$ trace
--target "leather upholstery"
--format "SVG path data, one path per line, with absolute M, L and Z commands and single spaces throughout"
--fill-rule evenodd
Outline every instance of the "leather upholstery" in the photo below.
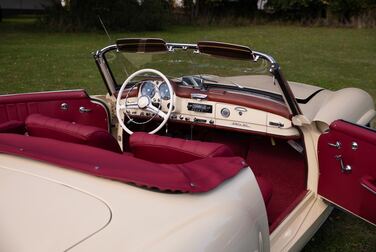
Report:
M 209 157 L 225 157 L 234 156 L 231 150 L 225 144 L 187 140 L 176 138 L 154 135 L 142 132 L 136 132 L 130 136 L 129 143 L 131 150 L 135 157 L 158 163 L 174 163 L 176 164 L 188 162 L 199 159 Z
M 75 123 L 70 122 L 50 117 L 45 116 L 40 114 L 33 114 L 28 116 L 25 123 L 29 135 L 34 136 L 54 139 L 69 142 L 82 144 L 89 145 L 95 147 L 104 149 L 115 152 L 122 153 L 122 152 L 117 142 L 114 137 L 105 130 L 101 128 Z
M 269 181 L 262 177 L 257 176 L 256 179 L 258 183 L 263 199 L 265 203 L 265 206 L 268 206 L 268 202 L 269 203 L 272 196 L 272 185 Z
M 98 127 L 107 130 L 108 128 L 108 115 L 104 106 L 90 98 L 84 90 L 70 90 L 68 91 L 64 91 L 42 92 L 19 94 L 2 95 L 0 101 L 0 124 L 13 120 L 24 122 L 29 115 L 36 113 L 67 121 Z M 80 113 L 80 106 L 91 110 L 87 113 Z M 62 109 L 61 105 L 65 103 L 67 105 L 67 109 Z
M 0 133 L 9 133 L 24 134 L 25 132 L 25 126 L 24 122 L 15 120 L 11 120 L 0 124 Z
M 16 155 L 54 164 L 69 169 L 86 173 L 100 177 L 130 183 L 155 189 L 164 190 L 197 193 L 210 191 L 218 186 L 226 180 L 236 175 L 241 170 L 247 166 L 242 158 L 238 157 L 209 157 L 182 164 L 162 164 L 154 163 L 125 154 L 120 154 L 89 146 L 83 146 L 78 144 L 60 141 L 53 139 L 13 134 L 0 134 L 0 153 L 5 153 Z

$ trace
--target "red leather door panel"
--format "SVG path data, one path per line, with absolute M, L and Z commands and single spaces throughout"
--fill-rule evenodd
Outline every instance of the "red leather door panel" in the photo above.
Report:
M 376 225 L 376 131 L 369 129 L 343 121 L 335 121 L 330 126 L 330 131 L 320 136 L 319 141 L 318 148 L 319 166 L 320 172 L 318 192 L 321 196 L 344 209 Z
M 103 105 L 90 99 L 90 98 L 84 90 L 75 90 L 71 91 L 43 92 L 34 93 L 9 95 L 4 95 L 0 96 L 0 124 L 13 120 L 18 121 L 24 121 L 29 114 L 37 113 L 69 121 L 98 127 L 108 129 L 109 124 L 107 111 Z M 80 112 L 80 106 L 90 110 L 89 112 Z M 67 109 L 62 109 L 61 106 L 63 103 L 67 104 Z

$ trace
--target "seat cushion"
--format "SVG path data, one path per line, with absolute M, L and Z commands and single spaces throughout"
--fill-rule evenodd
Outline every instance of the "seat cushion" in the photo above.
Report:
M 9 133 L 24 134 L 26 130 L 25 129 L 25 123 L 22 121 L 11 120 L 0 124 L 0 133 Z
M 148 134 L 143 132 L 136 132 L 130 136 L 129 143 L 131 150 L 135 157 L 154 162 L 161 163 L 183 163 L 207 157 L 223 157 L 234 156 L 231 150 L 224 144 L 204 142 L 161 136 Z
M 182 192 L 197 193 L 210 191 L 229 179 L 238 174 L 242 169 L 247 167 L 245 161 L 240 157 L 212 157 L 196 160 L 188 163 L 180 164 L 159 164 L 136 158 L 126 154 L 121 154 L 87 146 L 45 138 L 13 134 L 0 134 L 0 153 L 5 153 L 16 155 L 54 164 L 69 169 L 86 173 L 100 177 L 124 182 L 131 183 L 153 189 L 166 190 L 170 192 Z
M 63 141 L 88 145 L 95 147 L 100 148 L 119 153 L 123 153 L 122 152 L 117 142 L 113 136 L 104 129 L 96 127 L 80 124 L 70 122 L 50 117 L 44 116 L 40 114 L 33 114 L 28 116 L 25 123 L 28 134 L 31 136 L 50 138 Z

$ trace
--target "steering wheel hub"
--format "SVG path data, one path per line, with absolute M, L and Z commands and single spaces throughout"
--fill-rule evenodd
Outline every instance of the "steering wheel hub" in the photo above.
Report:
M 140 97 L 139 96 L 137 103 L 137 104 L 140 109 L 144 109 L 148 107 L 150 103 L 150 98 L 148 96 L 144 95 Z

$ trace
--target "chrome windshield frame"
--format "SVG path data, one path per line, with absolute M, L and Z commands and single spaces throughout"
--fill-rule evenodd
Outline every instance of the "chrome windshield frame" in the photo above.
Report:
M 260 58 L 267 60 L 271 65 L 269 71 L 275 78 L 277 81 L 282 94 L 282 96 L 292 117 L 298 115 L 302 114 L 302 113 L 290 87 L 281 70 L 280 66 L 276 60 L 271 56 L 265 53 L 256 51 L 252 51 L 254 58 L 250 60 L 256 60 Z M 115 50 L 118 51 L 117 45 L 113 44 L 96 51 L 93 55 L 103 80 L 110 95 L 116 94 L 117 88 L 116 90 L 117 84 L 106 59 L 104 56 L 107 52 Z M 197 51 L 197 53 L 200 53 L 197 44 L 183 43 L 166 43 L 168 51 L 172 51 L 175 49 L 184 49 L 182 50 L 192 49 Z

